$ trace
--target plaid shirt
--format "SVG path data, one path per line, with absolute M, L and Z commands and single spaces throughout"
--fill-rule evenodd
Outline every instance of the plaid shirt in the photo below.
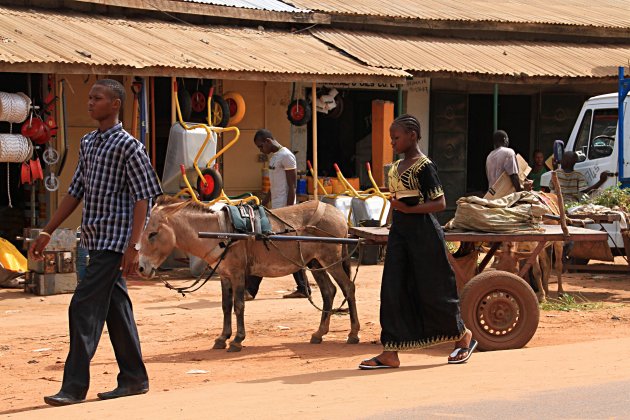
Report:
M 84 136 L 80 141 L 79 162 L 69 188 L 69 194 L 79 200 L 84 199 L 81 230 L 81 245 L 89 250 L 109 250 L 123 253 L 131 234 L 133 218 L 133 209 L 135 202 L 156 197 L 162 193 L 158 179 L 151 165 L 144 146 L 121 127 L 120 123 L 105 132 L 93 131 Z

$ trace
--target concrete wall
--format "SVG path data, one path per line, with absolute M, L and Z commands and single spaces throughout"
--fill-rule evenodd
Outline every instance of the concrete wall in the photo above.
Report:
M 405 112 L 415 116 L 419 119 L 421 126 L 421 133 L 420 148 L 427 155 L 429 147 L 429 118 L 430 96 L 430 83 L 431 79 L 427 78 L 415 78 L 411 80 L 403 87 L 406 92 L 406 101 Z

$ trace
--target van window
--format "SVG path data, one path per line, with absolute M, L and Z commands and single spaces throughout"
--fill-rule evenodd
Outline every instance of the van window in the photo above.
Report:
M 588 154 L 588 150 L 589 140 L 591 130 L 592 110 L 588 109 L 585 113 L 579 128 L 573 150 L 575 152 L 580 156 L 585 156 L 582 159 L 578 158 L 578 161 L 583 161 Z
M 617 126 L 618 110 L 615 108 L 611 109 L 596 109 L 593 115 L 590 137 L 590 143 L 588 151 L 588 160 L 603 158 L 609 156 L 613 153 L 615 139 Z

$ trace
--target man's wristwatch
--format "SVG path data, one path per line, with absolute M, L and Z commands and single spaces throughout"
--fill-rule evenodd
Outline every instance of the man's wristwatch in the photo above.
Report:
M 137 251 L 140 251 L 140 243 L 134 243 L 136 244 L 132 244 L 134 249 Z

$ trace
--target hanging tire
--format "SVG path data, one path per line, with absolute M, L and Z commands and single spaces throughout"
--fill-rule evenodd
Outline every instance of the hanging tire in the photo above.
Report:
M 192 113 L 192 102 L 190 94 L 187 90 L 183 89 L 179 89 L 177 92 L 182 118 L 185 121 L 189 121 Z
M 204 178 L 207 184 L 205 186 L 201 178 L 198 177 L 197 182 L 197 189 L 200 201 L 209 201 L 213 200 L 218 197 L 221 193 L 223 187 L 222 178 L 219 172 L 210 168 L 206 168 L 202 170 L 203 180 Z
M 312 114 L 311 107 L 308 102 L 302 99 L 298 99 L 291 102 L 288 107 L 287 112 L 287 116 L 289 120 L 293 125 L 300 126 L 307 124 L 311 120 Z
M 335 119 L 339 118 L 342 114 L 344 109 L 344 103 L 343 99 L 341 95 L 337 95 L 335 98 L 336 107 L 332 110 L 325 114 L 324 115 L 326 118 Z
M 467 328 L 471 330 L 473 337 L 478 341 L 480 350 L 500 350 L 521 348 L 529 342 L 537 330 L 540 313 L 537 297 L 529 285 L 517 275 L 503 271 L 487 271 L 474 277 L 464 286 L 460 299 L 462 316 Z
M 228 124 L 229 126 L 233 126 L 241 122 L 244 117 L 246 110 L 245 102 L 243 96 L 236 92 L 227 92 L 223 95 L 223 99 L 225 99 L 228 104 L 230 118 Z
M 230 117 L 229 106 L 227 102 L 224 98 L 219 95 L 213 95 L 211 102 L 211 119 L 212 117 L 211 125 L 224 128 L 228 126 L 229 121 Z
M 194 93 L 193 94 L 191 98 L 192 108 L 196 113 L 200 113 L 206 110 L 207 103 L 207 99 L 205 95 L 202 92 L 198 91 Z

